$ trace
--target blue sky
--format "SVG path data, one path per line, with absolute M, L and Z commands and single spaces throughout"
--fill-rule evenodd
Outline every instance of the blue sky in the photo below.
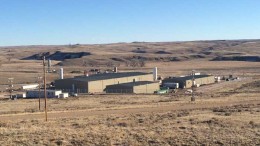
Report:
M 212 40 L 221 39 L 260 39 L 260 0 L 0 0 L 0 46 L 33 45 L 53 45 L 75 43 L 86 44 L 126 42 L 141 41 L 157 42 L 166 41 Z

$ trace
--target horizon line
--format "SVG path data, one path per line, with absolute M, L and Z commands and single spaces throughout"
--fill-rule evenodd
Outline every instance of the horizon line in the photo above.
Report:
M 102 43 L 76 43 L 60 44 L 35 44 L 31 45 L 33 44 L 23 45 L 0 45 L 0 48 L 9 47 L 18 47 L 35 46 L 60 46 L 77 45 L 104 45 L 117 44 L 121 44 L 125 43 L 123 44 L 140 43 L 171 43 L 188 42 L 198 42 L 215 41 L 251 41 L 260 40 L 260 38 L 258 39 L 209 39 L 195 40 L 191 40 L 175 41 L 139 41 L 123 42 L 118 42 Z

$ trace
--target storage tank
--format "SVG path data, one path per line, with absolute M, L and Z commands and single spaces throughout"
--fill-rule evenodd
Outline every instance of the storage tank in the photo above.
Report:
M 118 68 L 116 67 L 114 67 L 114 72 L 117 73 L 118 72 Z

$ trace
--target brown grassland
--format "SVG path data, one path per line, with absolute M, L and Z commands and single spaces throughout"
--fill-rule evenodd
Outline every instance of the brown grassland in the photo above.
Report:
M 124 43 L 99 45 L 39 46 L 5 47 L 0 48 L 0 58 L 1 62 L 0 73 L 0 145 L 116 145 L 120 146 L 135 145 L 199 145 L 260 145 L 260 63 L 256 61 L 248 61 L 228 60 L 212 61 L 215 57 L 224 56 L 260 56 L 260 41 L 256 40 L 246 41 L 222 41 L 155 43 Z M 8 86 L 7 78 L 13 77 L 15 89 L 22 84 L 36 82 L 37 76 L 42 75 L 42 65 L 40 60 L 24 58 L 37 54 L 48 52 L 52 53 L 57 51 L 66 52 L 89 52 L 91 55 L 70 59 L 52 61 L 53 69 L 58 69 L 62 66 L 65 72 L 65 78 L 82 74 L 83 70 L 92 68 L 109 69 L 116 65 L 120 71 L 139 71 L 150 72 L 154 66 L 157 66 L 159 75 L 164 77 L 190 74 L 191 70 L 194 69 L 199 72 L 221 76 L 227 76 L 231 74 L 240 78 L 239 80 L 227 81 L 199 87 L 195 89 L 196 102 L 190 102 L 191 95 L 183 93 L 187 90 L 179 90 L 175 93 L 159 95 L 155 94 L 97 94 L 91 95 L 85 94 L 65 99 L 48 99 L 48 122 L 44 121 L 44 99 L 41 100 L 41 110 L 38 110 L 38 99 L 27 99 L 9 100 L 6 91 Z M 140 60 L 145 61 L 145 66 L 129 66 L 127 62 Z M 47 73 L 48 83 L 58 78 L 58 73 Z M 75 73 L 71 71 L 82 71 Z

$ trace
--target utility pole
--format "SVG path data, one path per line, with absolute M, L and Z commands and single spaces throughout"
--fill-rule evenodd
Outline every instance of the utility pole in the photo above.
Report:
M 195 72 L 196 71 L 192 70 L 192 94 L 191 101 L 194 102 L 195 101 L 194 92 L 194 80 L 195 82 L 194 76 Z
M 39 106 L 39 112 L 40 110 L 40 103 L 41 93 L 40 95 L 41 91 L 40 93 L 41 89 L 42 77 L 40 76 L 38 76 L 38 82 L 39 96 L 39 100 L 38 98 Z
M 43 56 L 43 65 L 44 79 L 44 90 L 45 104 L 45 121 L 47 121 L 47 100 L 46 87 L 46 69 L 45 65 L 46 67 L 45 62 L 45 56 Z
M 9 87 L 10 99 L 12 99 L 12 94 L 13 88 L 12 90 L 13 86 L 13 79 L 15 78 L 8 78 Z

